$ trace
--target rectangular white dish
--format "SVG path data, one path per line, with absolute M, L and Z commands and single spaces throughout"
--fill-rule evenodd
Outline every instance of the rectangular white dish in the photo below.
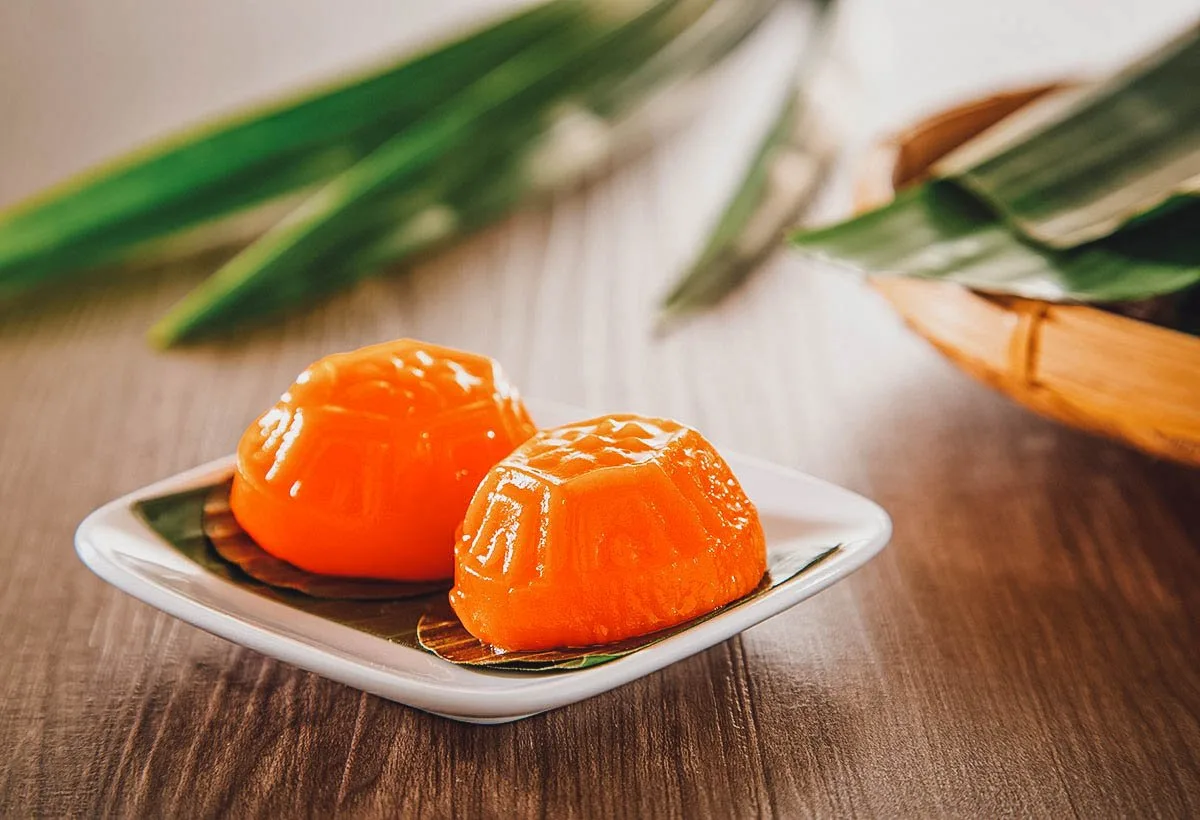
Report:
M 576 702 L 621 685 L 723 641 L 803 601 L 849 575 L 880 551 L 891 536 L 891 520 L 879 506 L 855 493 L 807 475 L 737 455 L 724 455 L 761 514 L 770 552 L 842 545 L 836 553 L 803 573 L 764 594 L 650 646 L 600 666 L 575 671 L 529 672 L 488 671 L 449 663 L 419 649 L 397 644 L 254 593 L 211 573 L 162 539 L 133 509 L 138 501 L 214 484 L 231 474 L 233 457 L 222 459 L 154 484 L 105 505 L 84 519 L 76 534 L 76 549 L 83 562 L 103 579 L 140 600 L 221 637 L 343 683 L 416 708 L 461 721 L 487 724 L 511 721 Z M 566 409 L 535 406 L 539 420 L 552 426 L 581 416 Z

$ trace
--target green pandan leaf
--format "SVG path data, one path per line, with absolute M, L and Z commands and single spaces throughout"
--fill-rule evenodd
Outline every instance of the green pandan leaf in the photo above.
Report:
M 1181 195 L 1194 198 L 1200 179 L 1200 25 L 1196 25 L 1155 53 L 1095 85 L 1045 97 L 1005 119 L 934 166 L 936 175 L 956 181 L 982 198 L 1016 230 L 1039 243 L 1059 249 L 1076 247 L 1112 234 L 1131 221 L 1167 214 L 1174 205 L 1168 202 Z
M 802 249 L 875 275 L 896 275 L 952 281 L 980 291 L 1054 301 L 1103 302 L 1133 301 L 1173 293 L 1200 282 L 1200 202 L 1178 207 L 1158 218 L 1129 228 L 1097 242 L 1064 251 L 1049 250 L 1021 240 L 973 196 L 946 182 L 933 182 L 905 190 L 889 205 L 833 226 L 794 234 L 791 241 Z
M 811 71 L 818 65 L 833 3 L 827 2 L 814 3 L 815 20 L 809 21 L 808 43 L 803 47 L 801 67 L 795 82 L 782 98 L 779 108 L 699 254 L 663 299 L 657 323 L 660 330 L 669 329 L 678 319 L 713 306 L 742 285 L 777 247 L 818 191 L 835 150 L 817 122 L 810 105 L 806 85 Z
M 357 162 L 417 118 L 488 73 L 533 42 L 553 36 L 586 13 L 585 3 L 553 0 L 396 64 L 171 138 L 71 180 L 30 201 L 0 213 L 0 293 L 16 291 L 68 272 L 113 260 L 138 245 L 324 180 Z
M 155 532 L 180 553 L 204 569 L 249 592 L 404 646 L 441 653 L 422 646 L 418 631 L 437 646 L 461 641 L 463 634 L 477 645 L 469 650 L 477 656 L 481 645 L 467 634 L 448 607 L 443 585 L 438 591 L 418 597 L 378 600 L 327 598 L 258 580 L 235 562 L 221 558 L 205 530 L 224 530 L 228 523 L 223 517 L 227 514 L 228 480 L 190 490 L 137 502 L 135 510 Z M 493 651 L 470 665 L 516 671 L 565 671 L 585 668 L 616 659 L 672 636 L 734 607 L 740 606 L 806 572 L 837 552 L 839 546 L 818 548 L 800 547 L 772 556 L 763 584 L 751 595 L 709 614 L 671 629 L 618 644 L 552 653 L 513 653 L 499 656 Z M 334 578 L 324 591 L 333 591 L 336 584 L 359 583 Z M 206 504 L 212 520 L 206 524 Z M 359 596 L 361 588 L 350 589 Z
M 778 249 L 781 240 L 817 192 L 831 153 L 814 135 L 814 123 L 806 111 L 804 92 L 799 88 L 790 90 L 775 121 L 760 145 L 736 191 L 728 203 L 700 254 L 664 299 L 659 316 L 659 326 L 665 328 L 678 318 L 713 306 L 744 283 L 769 254 Z
M 345 287 L 370 270 L 364 265 L 345 265 L 347 255 L 379 242 L 379 214 L 384 212 L 395 225 L 403 225 L 445 205 L 447 197 L 469 185 L 484 187 L 493 174 L 504 176 L 509 164 L 520 161 L 552 120 L 555 110 L 598 80 L 614 81 L 635 71 L 677 32 L 657 25 L 680 5 L 679 0 L 659 0 L 621 11 L 598 6 L 591 13 L 526 47 L 440 106 L 436 106 L 351 167 L 335 177 L 274 228 L 241 252 L 177 305 L 151 330 L 152 339 L 161 346 L 189 340 L 229 324 L 232 317 L 245 316 L 249 304 L 255 313 L 276 313 Z
M 484 643 L 469 633 L 450 607 L 448 601 L 441 599 L 421 618 L 418 628 L 418 639 L 422 647 L 441 658 L 460 665 L 510 671 L 542 672 L 578 670 L 606 663 L 653 645 L 754 600 L 801 575 L 837 552 L 839 546 L 816 548 L 798 548 L 771 558 L 767 572 L 758 588 L 741 599 L 688 622 L 657 632 L 606 645 L 538 651 L 522 651 L 506 652 Z

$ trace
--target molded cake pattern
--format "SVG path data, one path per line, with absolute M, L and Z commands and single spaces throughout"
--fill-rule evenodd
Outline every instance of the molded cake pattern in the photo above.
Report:
M 311 365 L 243 437 L 238 447 L 239 463 L 231 503 L 240 523 L 264 549 L 313 573 L 426 581 L 453 574 L 453 534 L 481 477 L 536 430 L 517 394 L 493 359 L 405 339 L 326 357 Z
M 606 643 L 678 624 L 743 596 L 756 587 L 765 572 L 765 542 L 756 511 L 723 459 L 697 431 L 673 421 L 618 414 L 541 432 L 489 471 L 468 509 L 459 540 L 452 604 L 467 628 L 479 638 L 507 649 L 533 649 Z

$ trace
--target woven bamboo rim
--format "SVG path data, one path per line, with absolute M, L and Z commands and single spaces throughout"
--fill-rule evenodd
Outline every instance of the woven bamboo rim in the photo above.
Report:
M 914 329 L 963 370 L 1034 411 L 1069 425 L 1121 440 L 1146 452 L 1200 467 L 1200 338 L 1088 307 L 1057 305 L 1034 300 L 978 294 L 952 283 L 878 277 L 870 281 Z M 1045 85 L 995 95 L 950 109 L 882 142 L 872 153 L 856 188 L 855 203 L 861 211 L 887 203 L 899 188 L 921 178 L 933 162 L 981 131 L 1058 85 Z

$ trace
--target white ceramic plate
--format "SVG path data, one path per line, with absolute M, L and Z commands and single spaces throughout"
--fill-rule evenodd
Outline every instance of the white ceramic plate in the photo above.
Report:
M 807 475 L 748 458 L 724 454 L 761 515 L 770 551 L 842 544 L 842 549 L 810 570 L 755 599 L 653 645 L 606 664 L 577 671 L 540 673 L 488 671 L 454 665 L 418 649 L 406 647 L 266 598 L 228 582 L 200 567 L 159 537 L 132 509 L 137 501 L 213 484 L 231 473 L 233 458 L 225 458 L 161 481 L 105 505 L 87 517 L 76 532 L 76 549 L 83 562 L 104 580 L 147 603 L 221 637 L 349 685 L 413 707 L 461 721 L 487 724 L 511 721 L 576 702 L 621 685 L 719 643 L 812 596 L 858 569 L 886 544 L 891 534 L 891 520 L 878 505 L 852 492 Z M 553 425 L 584 417 L 587 413 L 532 405 L 540 422 Z

